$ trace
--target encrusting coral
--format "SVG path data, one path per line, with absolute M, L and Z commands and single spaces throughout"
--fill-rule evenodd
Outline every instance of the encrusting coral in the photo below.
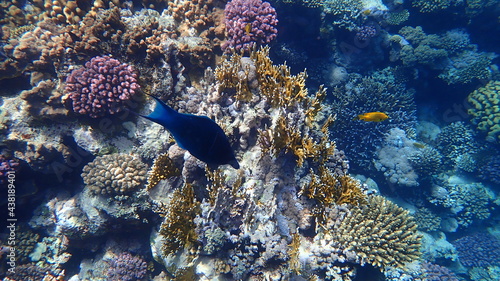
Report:
M 417 259 L 420 255 L 420 241 L 421 237 L 416 233 L 417 225 L 407 211 L 381 196 L 370 196 L 367 200 L 367 204 L 357 207 L 351 209 L 337 229 L 333 230 L 333 236 L 341 245 L 344 250 L 355 252 L 361 261 L 383 269 L 390 266 L 397 267 L 401 267 L 408 263 Z
M 88 189 L 95 194 L 110 195 L 125 194 L 142 187 L 146 180 L 147 166 L 138 157 L 126 154 L 111 154 L 97 157 L 83 168 L 82 177 Z

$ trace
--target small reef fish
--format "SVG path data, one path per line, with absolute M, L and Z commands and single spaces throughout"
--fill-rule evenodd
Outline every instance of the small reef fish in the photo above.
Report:
M 420 143 L 414 142 L 413 145 L 415 147 L 421 149 L 425 148 L 425 145 Z
M 246 35 L 250 35 L 252 25 L 250 24 L 252 23 L 247 23 L 245 26 L 245 31 Z
M 360 120 L 372 122 L 380 122 L 385 120 L 389 118 L 390 117 L 386 114 L 382 112 L 368 112 L 370 113 L 366 113 L 358 115 L 354 120 Z
M 212 120 L 206 116 L 200 116 L 189 114 L 180 113 L 176 111 L 157 98 L 152 96 L 156 101 L 155 110 L 148 115 L 138 115 L 164 126 L 171 134 L 179 146 L 184 149 L 189 151 L 193 156 L 210 165 L 218 166 L 228 164 L 234 168 L 239 169 L 239 164 L 235 157 L 227 137 L 221 127 Z

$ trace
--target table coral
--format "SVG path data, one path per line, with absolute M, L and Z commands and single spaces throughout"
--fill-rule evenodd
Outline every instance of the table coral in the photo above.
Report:
M 473 108 L 469 109 L 468 113 L 472 116 L 471 122 L 476 125 L 479 130 L 487 134 L 487 140 L 493 142 L 500 143 L 500 109 L 499 105 L 500 101 L 499 94 L 500 96 L 500 81 L 490 81 L 487 85 L 472 92 L 468 97 L 468 101 L 472 104 Z
M 240 50 L 249 51 L 254 47 L 269 43 L 276 38 L 278 31 L 276 28 L 278 23 L 277 15 L 275 9 L 267 2 L 260 0 L 231 0 L 225 7 L 225 21 L 228 38 L 227 42 L 223 47 L 224 49 L 233 48 L 239 52 Z
M 66 85 L 65 90 L 68 94 L 74 112 L 94 118 L 102 117 L 111 114 L 115 114 L 124 110 L 126 104 L 136 93 L 141 88 L 137 83 L 137 75 L 133 67 L 129 65 L 107 56 L 101 57 L 98 56 L 93 58 L 85 64 L 85 66 L 72 71 L 66 80 Z
M 94 194 L 110 195 L 125 194 L 142 187 L 146 179 L 146 169 L 147 167 L 139 158 L 126 154 L 111 154 L 97 157 L 83 168 L 82 176 L 87 188 L 91 190 Z

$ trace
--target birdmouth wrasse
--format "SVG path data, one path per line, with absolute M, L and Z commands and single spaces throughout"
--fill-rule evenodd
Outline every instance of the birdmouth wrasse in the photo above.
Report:
M 152 96 L 156 101 L 155 110 L 148 115 L 138 115 L 161 125 L 169 131 L 179 146 L 184 149 L 189 151 L 193 156 L 210 165 L 218 166 L 228 164 L 234 168 L 239 169 L 239 164 L 235 157 L 227 137 L 221 127 L 212 120 L 206 116 L 200 116 L 189 114 L 180 113 L 176 111 L 157 98 Z
M 360 120 L 372 122 L 380 122 L 385 120 L 389 118 L 390 117 L 386 114 L 382 112 L 368 112 L 370 113 L 366 113 L 358 115 L 354 120 Z

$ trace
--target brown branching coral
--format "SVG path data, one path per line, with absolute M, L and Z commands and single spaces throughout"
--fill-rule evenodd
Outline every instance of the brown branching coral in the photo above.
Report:
M 199 214 L 200 210 L 199 203 L 196 201 L 193 188 L 191 185 L 186 183 L 182 189 L 176 189 L 173 193 L 169 204 L 163 208 L 161 216 L 164 216 L 164 220 L 160 227 L 159 233 L 163 238 L 162 250 L 166 256 L 175 253 L 183 248 L 188 248 L 194 246 L 197 242 L 197 236 L 195 230 L 194 218 Z
M 343 220 L 339 227 L 333 231 L 334 239 L 339 242 L 344 250 L 355 252 L 360 259 L 361 264 L 366 262 L 376 267 L 384 268 L 389 266 L 396 267 L 402 267 L 407 263 L 417 259 L 420 255 L 421 237 L 417 233 L 417 225 L 414 220 L 407 211 L 381 196 L 369 196 L 367 202 L 367 204 L 359 207 L 352 208 L 349 213 Z
M 302 103 L 307 101 L 307 90 L 305 86 L 305 82 L 307 75 L 304 71 L 292 76 L 290 67 L 283 65 L 274 65 L 272 61 L 269 57 L 269 47 L 265 47 L 257 51 L 251 53 L 251 57 L 255 62 L 257 70 L 257 77 L 261 94 L 266 97 L 269 103 L 274 107 L 288 108 L 296 103 Z
M 157 185 L 160 181 L 171 177 L 180 176 L 181 174 L 179 169 L 168 155 L 167 153 L 159 155 L 156 159 L 149 173 L 147 188 L 148 190 L 152 188 Z
M 301 269 L 301 264 L 299 260 L 300 250 L 300 246 L 301 240 L 300 236 L 297 232 L 292 235 L 292 240 L 289 246 L 290 247 L 288 253 L 290 257 L 289 262 L 290 269 L 296 274 L 300 274 L 299 273 Z

